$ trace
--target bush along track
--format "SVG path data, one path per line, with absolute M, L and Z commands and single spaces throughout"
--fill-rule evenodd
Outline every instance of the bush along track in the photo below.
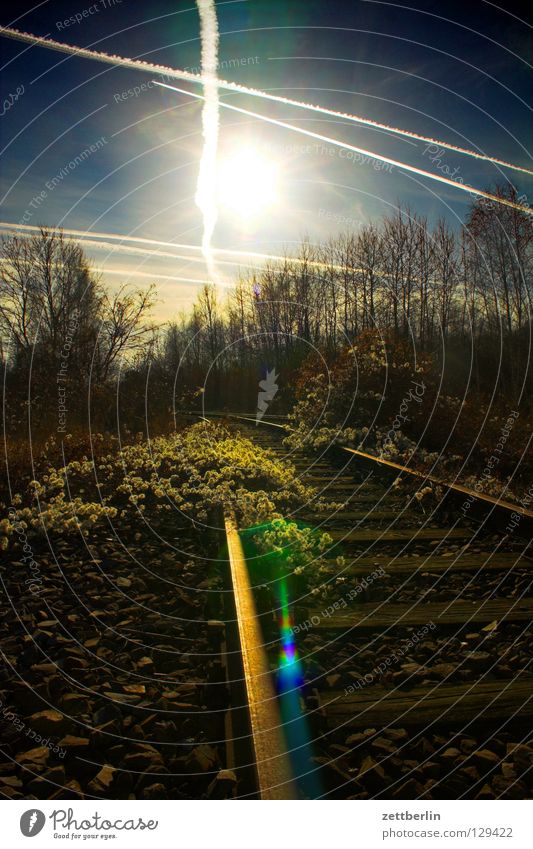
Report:
M 270 520 L 312 497 L 315 490 L 298 482 L 291 465 L 222 426 L 201 423 L 168 437 L 127 445 L 114 454 L 72 461 L 62 468 L 51 468 L 4 506 L 1 528 L 3 597 L 0 641 L 4 658 L 0 681 L 0 719 L 4 743 L 0 760 L 0 793 L 7 798 L 220 798 L 238 791 L 239 775 L 226 770 L 224 718 L 229 696 L 219 651 L 222 617 L 219 512 L 222 505 L 233 508 L 241 528 Z

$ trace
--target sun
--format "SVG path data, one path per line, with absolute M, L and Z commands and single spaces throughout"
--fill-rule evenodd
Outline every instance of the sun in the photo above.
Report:
M 218 201 L 221 206 L 244 219 L 249 219 L 257 215 L 273 205 L 277 198 L 278 175 L 276 166 L 273 162 L 253 148 L 248 146 L 235 151 L 229 156 L 221 161 L 218 168 Z

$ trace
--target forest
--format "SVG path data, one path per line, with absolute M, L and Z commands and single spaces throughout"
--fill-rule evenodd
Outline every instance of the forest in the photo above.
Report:
M 0 310 L 5 396 L 5 428 L 12 460 L 31 433 L 34 446 L 58 444 L 69 434 L 71 452 L 86 445 L 89 427 L 101 433 L 168 434 L 187 413 L 256 412 L 259 384 L 269 373 L 277 377 L 276 390 L 268 405 L 268 415 L 287 416 L 293 445 L 337 441 L 449 475 L 461 460 L 464 476 L 478 472 L 512 411 L 517 413 L 495 477 L 505 480 L 520 466 L 520 477 L 528 473 L 532 377 L 530 365 L 533 232 L 532 218 L 513 207 L 480 199 L 473 203 L 464 225 L 457 232 L 442 218 L 432 225 L 407 207 L 352 232 L 342 233 L 319 246 L 304 238 L 297 253 L 242 274 L 229 291 L 212 284 L 202 287 L 189 311 L 159 325 L 150 316 L 157 299 L 157 281 L 142 291 L 124 285 L 111 293 L 104 286 L 77 242 L 45 228 L 30 238 L 13 236 L 2 241 L 2 292 Z M 499 188 L 497 195 L 516 203 L 518 190 Z

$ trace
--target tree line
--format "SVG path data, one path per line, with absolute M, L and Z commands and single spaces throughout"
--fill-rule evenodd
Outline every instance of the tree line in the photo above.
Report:
M 408 207 L 316 246 L 305 239 L 295 255 L 243 274 L 224 298 L 215 285 L 205 285 L 188 312 L 157 328 L 149 319 L 156 296 L 155 287 L 133 292 L 124 287 L 110 295 L 90 267 L 81 247 L 58 232 L 44 229 L 29 239 L 15 236 L 2 240 L 0 275 L 0 328 L 8 410 L 7 425 L 15 428 L 29 408 L 46 420 L 54 418 L 51 387 L 63 362 L 70 382 L 70 422 L 86 420 L 90 411 L 93 423 L 114 428 L 117 415 L 133 429 L 142 430 L 146 414 L 161 429 L 172 425 L 174 412 L 189 409 L 255 410 L 259 382 L 272 368 L 280 377 L 276 411 L 290 410 L 299 373 L 310 365 L 325 372 L 359 340 L 370 336 L 385 349 L 390 340 L 402 340 L 402 348 L 413 359 L 430 359 L 445 391 L 460 393 L 468 386 L 476 392 L 507 397 L 511 403 L 531 389 L 530 350 L 533 242 L 533 217 L 517 209 L 481 199 L 474 202 L 461 229 L 453 229 L 444 218 L 432 224 Z M 513 187 L 495 189 L 500 196 L 516 202 L 519 194 Z M 65 360 L 65 339 L 73 337 Z
M 463 226 L 456 231 L 443 218 L 432 225 L 407 206 L 354 232 L 344 233 L 319 246 L 304 240 L 296 256 L 267 265 L 241 278 L 223 302 L 215 286 L 204 286 L 190 312 L 166 328 L 160 341 L 158 361 L 162 369 L 178 375 L 176 394 L 184 402 L 197 387 L 203 387 L 206 406 L 253 410 L 258 380 L 274 367 L 280 375 L 280 409 L 290 406 L 294 381 L 303 362 L 310 359 L 316 368 L 325 370 L 360 337 L 372 335 L 385 350 L 390 339 L 406 342 L 413 359 L 431 357 L 445 389 L 459 393 L 468 386 L 477 392 L 516 399 L 532 388 L 530 361 L 531 303 L 533 291 L 533 217 L 519 210 L 482 199 L 474 203 Z M 518 202 L 516 189 L 496 189 L 499 196 Z

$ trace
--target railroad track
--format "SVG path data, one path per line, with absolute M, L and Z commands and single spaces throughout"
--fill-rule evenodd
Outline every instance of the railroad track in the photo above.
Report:
M 294 465 L 297 474 L 333 506 L 322 510 L 317 498 L 284 519 L 329 535 L 325 548 L 298 575 L 286 559 L 291 550 L 261 551 L 268 527 L 238 528 L 230 512 L 210 529 L 170 515 L 159 527 L 160 539 L 143 523 L 132 523 L 114 535 L 104 525 L 95 528 L 89 545 L 61 535 L 52 544 L 32 536 L 32 555 L 39 566 L 39 593 L 28 592 L 25 564 L 8 558 L 1 568 L 7 603 L 0 633 L 5 662 L 0 672 L 4 749 L 0 757 L 0 794 L 13 799 L 146 798 L 395 798 L 526 797 L 530 794 L 532 683 L 528 637 L 533 608 L 527 510 L 512 534 L 504 535 L 511 510 L 480 498 L 466 517 L 459 508 L 467 495 L 459 486 L 447 492 L 443 504 L 417 500 L 415 493 L 425 483 L 415 474 L 357 452 L 337 450 L 317 457 L 285 452 L 280 428 L 232 417 L 228 425 Z
M 238 630 L 236 652 L 242 652 L 243 689 L 233 710 L 237 719 L 229 735 L 248 740 L 246 763 L 252 777 L 244 796 L 270 798 L 524 798 L 531 794 L 533 679 L 528 639 L 532 617 L 530 528 L 533 514 L 524 511 L 518 532 L 506 535 L 503 523 L 514 509 L 456 486 L 446 488 L 444 506 L 418 499 L 420 476 L 392 463 L 382 463 L 360 452 L 340 452 L 315 458 L 287 451 L 281 442 L 279 425 L 265 422 L 260 429 L 247 419 L 235 417 L 232 422 L 258 445 L 293 463 L 297 474 L 336 507 L 326 512 L 309 503 L 285 519 L 330 535 L 328 547 L 296 577 L 286 565 L 268 573 L 262 565 L 273 558 L 257 546 L 265 529 L 237 529 L 231 516 L 226 518 L 226 533 Z M 466 515 L 456 508 L 467 496 L 476 507 Z M 400 473 L 402 485 L 393 484 Z

